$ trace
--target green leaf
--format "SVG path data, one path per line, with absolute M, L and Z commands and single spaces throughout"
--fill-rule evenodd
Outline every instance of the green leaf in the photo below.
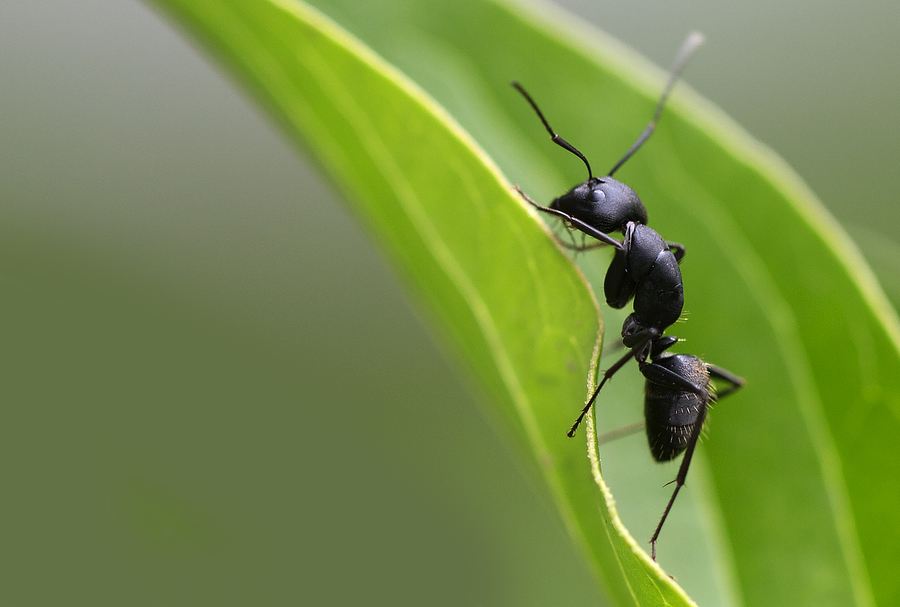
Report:
M 748 387 L 713 411 L 709 435 L 660 542 L 660 560 L 701 604 L 897 604 L 900 590 L 893 568 L 900 559 L 900 506 L 895 486 L 900 467 L 891 445 L 900 428 L 900 368 L 897 320 L 857 252 L 797 178 L 768 152 L 701 99 L 683 90 L 676 94 L 657 135 L 618 175 L 636 188 L 649 208 L 651 226 L 689 248 L 684 268 L 689 322 L 675 328 L 688 342 L 681 347 L 747 377 Z M 254 88 L 288 129 L 307 142 L 396 260 L 470 366 L 488 388 L 511 429 L 530 446 L 574 537 L 583 544 L 617 604 L 685 604 L 689 599 L 641 553 L 618 521 L 594 459 L 589 469 L 580 447 L 561 434 L 582 396 L 597 319 L 582 280 L 513 195 L 490 161 L 426 94 L 313 9 L 297 3 L 158 0 L 204 39 Z M 413 79 L 457 119 L 508 175 L 538 198 L 549 199 L 583 177 L 579 163 L 551 145 L 529 110 L 506 85 L 514 77 L 530 88 L 556 127 L 601 167 L 613 163 L 645 123 L 661 83 L 661 74 L 600 33 L 547 10 L 474 0 L 451 3 L 322 1 L 316 4 Z M 675 470 L 651 465 L 640 440 L 627 439 L 604 448 L 604 468 L 628 528 L 647 538 L 670 492 L 659 487 Z M 598 418 L 604 430 L 639 416 L 640 378 L 634 369 L 621 374 L 599 404 Z M 609 257 L 600 254 L 583 256 L 582 267 L 596 285 Z
M 494 166 L 444 112 L 402 76 L 312 8 L 287 2 L 167 2 L 159 3 L 185 21 L 256 89 L 293 134 L 316 143 L 314 150 L 400 264 L 472 368 L 488 386 L 510 427 L 528 444 L 573 534 L 582 540 L 606 580 L 608 590 L 623 602 L 688 604 L 683 592 L 625 534 L 610 503 L 605 502 L 581 443 L 564 436 L 575 408 L 560 405 L 582 401 L 589 367 L 599 351 L 597 307 L 581 274 L 548 238 L 547 230 L 511 191 Z

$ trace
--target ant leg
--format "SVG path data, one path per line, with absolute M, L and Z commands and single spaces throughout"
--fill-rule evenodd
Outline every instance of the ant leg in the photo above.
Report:
M 588 235 L 593 237 L 620 250 L 624 250 L 624 245 L 607 234 L 598 230 L 581 220 L 562 211 L 541 205 L 532 199 L 517 186 L 514 186 L 515 191 L 528 203 L 540 212 L 546 213 L 560 217 Z
M 708 393 L 705 387 L 700 386 L 692 382 L 686 378 L 656 363 L 647 363 L 639 363 L 641 372 L 645 377 L 649 381 L 664 387 L 681 390 L 689 391 L 704 397 Z
M 651 556 L 654 561 L 656 560 L 656 544 L 662 528 L 678 494 L 685 481 L 696 445 L 700 436 L 707 411 L 707 406 L 704 404 L 699 410 L 697 419 L 694 425 L 685 454 L 680 466 L 675 482 L 676 486 L 665 508 L 661 518 L 656 528 L 650 541 L 651 547 Z
M 573 242 L 572 243 L 562 242 L 561 240 L 560 244 L 565 248 L 577 252 L 583 252 L 592 250 L 608 246 L 605 242 L 589 244 L 583 244 L 579 245 Z
M 575 238 L 572 233 L 573 229 L 565 224 L 561 224 L 567 240 L 560 234 L 559 230 L 554 229 L 552 230 L 554 239 L 558 245 L 565 249 L 575 251 L 576 253 L 593 248 L 597 248 L 607 245 L 600 243 L 592 245 L 585 245 L 584 242 L 585 234 L 581 231 L 582 240 L 581 244 L 576 243 Z
M 643 131 L 621 159 L 615 164 L 607 175 L 611 176 L 632 157 L 653 133 L 660 118 L 667 99 L 677 80 L 694 50 L 703 43 L 703 35 L 693 31 L 684 42 L 678 52 L 672 66 L 668 80 L 657 103 L 653 116 Z
M 653 359 L 658 355 L 667 350 L 679 342 L 680 338 L 673 336 L 662 336 L 651 340 L 650 349 L 648 353 L 649 358 Z M 625 347 L 624 341 L 621 337 L 614 340 L 609 346 L 604 339 L 604 348 L 600 357 L 603 359 L 620 350 Z
M 606 301 L 609 306 L 616 309 L 620 309 L 626 306 L 635 295 L 637 286 L 628 270 L 631 240 L 627 228 L 624 243 L 626 247 L 624 251 L 615 253 L 608 267 L 604 280 L 604 292 Z
M 571 428 L 567 433 L 568 437 L 572 438 L 581 422 L 590 409 L 600 391 L 607 381 L 637 353 L 639 347 L 635 347 L 610 367 L 604 374 L 592 395 L 585 405 Z M 640 344 L 641 348 L 646 344 Z
M 619 338 L 611 345 L 604 347 L 604 348 L 601 354 L 601 358 L 605 358 L 613 353 L 618 351 L 625 347 L 623 340 Z
M 643 340 L 635 345 L 628 353 L 613 364 L 610 368 L 606 370 L 601 380 L 595 389 L 592 395 L 583 408 L 571 428 L 567 433 L 568 437 L 573 438 L 578 427 L 585 416 L 591 408 L 599 393 L 608 380 L 613 376 L 632 358 L 637 356 L 645 347 L 652 338 L 652 334 L 648 334 Z
M 554 232 L 558 244 L 564 248 L 577 251 L 578 247 L 571 229 L 564 225 L 563 227 L 565 234 L 568 239 L 568 242 Z
M 660 354 L 667 350 L 679 342 L 679 338 L 675 336 L 663 336 L 654 340 L 651 345 L 650 357 L 652 361 Z
M 579 230 L 581 237 L 581 243 L 576 243 L 575 238 L 572 234 L 572 226 L 566 226 L 566 236 L 568 237 L 568 241 L 564 240 L 557 231 L 554 231 L 554 235 L 557 242 L 560 246 L 568 250 L 578 253 L 598 249 L 609 245 L 605 243 L 601 242 L 600 243 L 586 244 L 585 241 L 587 235 Z
M 605 444 L 624 437 L 629 436 L 644 429 L 646 424 L 643 422 L 637 422 L 599 435 L 598 440 L 598 444 Z
M 680 264 L 686 253 L 686 250 L 683 244 L 675 242 L 666 242 L 666 244 L 669 249 L 675 257 L 676 261 Z
M 724 381 L 730 384 L 727 388 L 717 393 L 717 401 L 733 393 L 741 388 L 745 383 L 744 379 L 723 368 L 710 364 L 706 364 L 711 377 Z
M 572 243 L 571 245 L 565 244 L 564 247 L 579 253 L 602 248 L 609 245 L 604 242 L 586 244 L 585 240 L 587 235 L 583 232 L 581 234 L 581 243 L 579 244 Z
M 552 142 L 580 158 L 587 168 L 589 176 L 589 180 L 593 179 L 593 175 L 591 167 L 587 159 L 579 150 L 556 133 L 552 128 L 535 102 L 522 85 L 514 81 L 511 84 L 526 100 L 538 116 L 551 138 Z

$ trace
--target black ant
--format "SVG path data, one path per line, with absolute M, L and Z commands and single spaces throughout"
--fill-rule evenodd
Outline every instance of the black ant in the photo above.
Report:
M 589 411 L 605 383 L 633 357 L 646 379 L 645 425 L 650 451 L 656 462 L 668 461 L 685 452 L 677 477 L 676 486 L 650 542 L 652 559 L 656 556 L 656 541 L 672 506 L 684 483 L 709 405 L 717 399 L 711 379 L 723 380 L 731 385 L 717 396 L 722 398 L 743 386 L 742 379 L 693 355 L 664 353 L 679 340 L 663 333 L 680 318 L 684 302 L 682 277 L 679 265 L 686 251 L 681 244 L 666 241 L 647 224 L 647 212 L 637 193 L 611 176 L 633 156 L 654 132 L 668 97 L 689 57 L 702 42 L 700 34 L 691 34 L 681 47 L 650 122 L 606 177 L 596 178 L 585 155 L 554 131 L 533 99 L 518 82 L 512 84 L 535 111 L 554 143 L 580 158 L 588 171 L 588 179 L 554 200 L 547 208 L 534 201 L 517 187 L 520 196 L 539 211 L 559 217 L 578 230 L 600 241 L 597 246 L 570 246 L 578 251 L 608 244 L 617 249 L 603 282 L 607 304 L 618 310 L 634 299 L 634 311 L 625 320 L 622 330 L 622 344 L 631 350 L 607 370 L 567 435 L 573 437 L 581 421 Z M 623 232 L 621 243 L 608 234 L 615 231 Z

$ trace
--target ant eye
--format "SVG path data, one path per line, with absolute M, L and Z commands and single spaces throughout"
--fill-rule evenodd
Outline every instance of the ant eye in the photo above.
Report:
M 597 202 L 601 202 L 605 200 L 606 196 L 604 192 L 601 189 L 597 188 L 592 190 L 590 196 L 593 201 Z

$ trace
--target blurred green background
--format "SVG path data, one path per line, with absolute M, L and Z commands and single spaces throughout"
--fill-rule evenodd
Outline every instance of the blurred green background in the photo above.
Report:
M 250 101 L 161 18 L 138 1 L 32 2 L 5 0 L 0 9 L 0 267 L 4 412 L 0 442 L 3 486 L 0 603 L 13 605 L 310 604 L 557 605 L 596 604 L 602 599 L 540 486 L 518 468 L 511 445 L 479 407 L 479 393 L 445 356 L 374 246 L 304 155 L 298 154 Z M 792 163 L 855 237 L 897 305 L 900 295 L 896 157 L 900 157 L 900 42 L 896 3 L 766 2 L 726 7 L 709 0 L 682 6 L 656 1 L 621 3 L 568 0 L 564 4 L 664 65 L 690 29 L 705 31 L 709 43 L 691 66 L 686 80 Z

